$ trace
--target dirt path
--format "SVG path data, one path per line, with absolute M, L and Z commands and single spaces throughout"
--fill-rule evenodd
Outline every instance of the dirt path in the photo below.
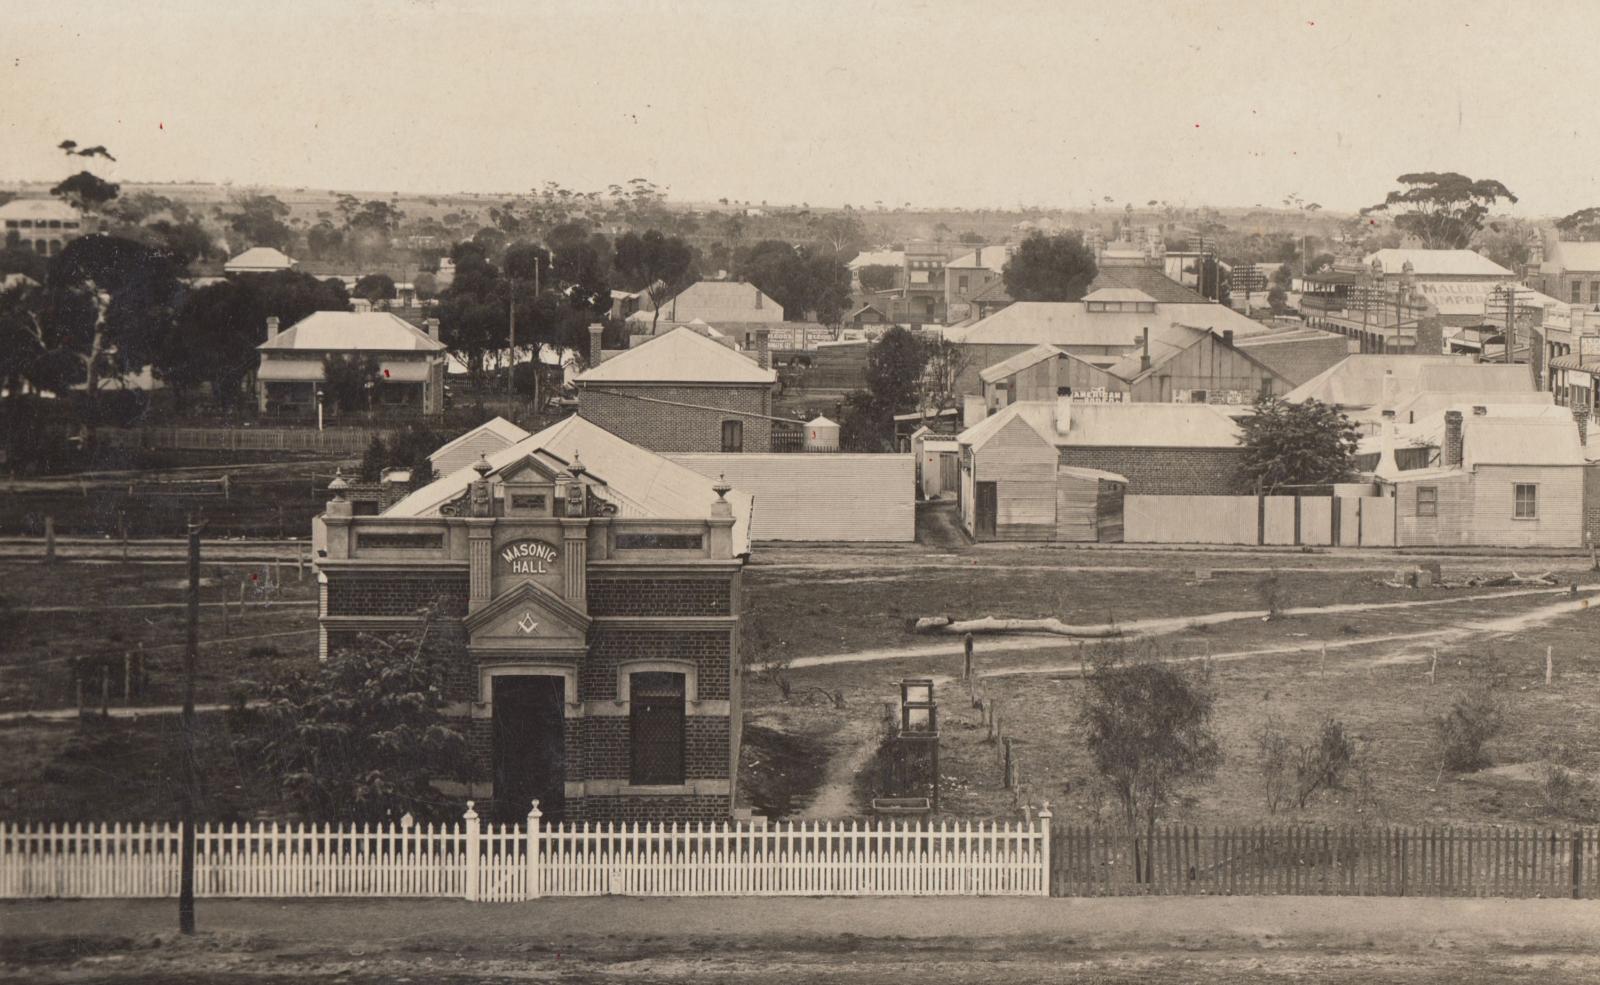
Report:
M 0 905 L 0 978 L 31 982 L 485 982 L 489 981 L 906 983 L 941 985 L 982 981 L 1164 985 L 1251 985 L 1297 981 L 1325 983 L 1579 983 L 1600 978 L 1600 953 L 1593 947 L 1600 905 L 1593 901 L 1270 897 L 1109 899 L 647 899 L 599 898 L 496 905 L 455 901 L 199 901 L 198 938 L 177 937 L 173 901 L 83 901 Z
M 828 770 L 809 803 L 794 813 L 795 817 L 803 819 L 834 819 L 856 816 L 864 812 L 856 805 L 854 784 L 857 776 L 871 759 L 877 747 L 877 737 L 870 722 L 852 718 L 837 734 L 835 742 L 831 744 Z
M 944 642 L 905 647 L 885 648 L 794 658 L 788 665 L 793 668 L 951 656 L 964 651 L 960 637 L 951 636 Z M 1568 588 L 1526 589 L 1436 599 L 1420 599 L 1378 604 L 1342 603 L 1326 606 L 1302 606 L 1283 609 L 1285 615 L 1296 616 L 1457 605 L 1489 600 L 1566 593 Z M 1248 610 L 1131 621 L 1117 624 L 1124 638 L 1154 637 L 1183 631 L 1195 625 L 1216 625 L 1228 622 L 1266 618 L 1266 610 Z M 1055 635 L 1018 635 L 984 635 L 987 648 L 1014 651 L 1057 648 L 1075 644 L 1075 638 Z M 1582 608 L 1592 604 L 1600 595 L 1590 594 L 1572 604 Z M 1083 627 L 1087 629 L 1105 629 L 1110 627 Z

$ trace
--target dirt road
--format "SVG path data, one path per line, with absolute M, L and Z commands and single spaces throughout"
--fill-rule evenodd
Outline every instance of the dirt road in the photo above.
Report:
M 668 982 L 689 980 L 940 984 L 984 981 L 1132 983 L 1315 982 L 1587 982 L 1600 977 L 1600 902 L 1280 898 L 1055 900 L 585 899 L 498 906 L 447 901 L 199 901 L 200 937 L 185 940 L 174 935 L 175 904 L 170 901 L 90 901 L 0 905 L 0 979 L 33 982 L 463 982 L 526 980 Z

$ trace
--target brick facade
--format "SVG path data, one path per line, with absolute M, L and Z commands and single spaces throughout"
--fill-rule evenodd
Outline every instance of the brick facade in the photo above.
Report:
M 630 720 L 627 707 L 617 705 L 620 669 L 632 662 L 670 663 L 692 672 L 695 684 L 684 722 L 684 782 L 723 781 L 732 789 L 731 765 L 737 756 L 734 662 L 736 658 L 735 575 L 685 576 L 652 573 L 648 576 L 586 578 L 591 621 L 582 658 L 527 654 L 528 662 L 573 666 L 581 712 L 563 718 L 565 777 L 568 785 L 604 780 L 612 788 L 629 780 L 631 767 Z M 522 659 L 504 651 L 472 651 L 466 624 L 468 575 L 454 572 L 425 573 L 339 570 L 328 574 L 325 616 L 336 620 L 326 629 L 331 652 L 355 643 L 357 634 L 392 635 L 394 622 L 435 601 L 442 601 L 442 617 L 430 631 L 430 646 L 441 648 L 449 660 L 445 700 L 459 710 L 456 721 L 468 740 L 475 766 L 473 793 L 484 816 L 494 816 L 497 807 L 492 792 L 494 731 L 491 712 L 481 704 L 481 667 Z M 728 818 L 730 793 L 608 793 L 567 797 L 564 820 L 708 821 Z M 691 619 L 688 624 L 636 624 L 631 619 Z
M 1243 466 L 1246 448 L 1176 448 L 1088 446 L 1062 446 L 1059 451 L 1061 465 L 1102 470 L 1122 475 L 1129 481 L 1126 491 L 1129 495 L 1232 495 L 1244 492 Z
M 579 415 L 637 446 L 660 452 L 722 452 L 723 421 L 736 419 L 743 424 L 742 452 L 769 452 L 772 446 L 771 389 L 767 384 L 715 385 L 649 385 L 619 383 L 602 385 L 579 386 Z

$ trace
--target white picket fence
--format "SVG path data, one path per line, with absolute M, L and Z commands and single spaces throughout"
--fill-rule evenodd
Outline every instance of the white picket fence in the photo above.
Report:
M 1049 807 L 1033 818 L 1013 822 L 767 823 L 759 820 L 710 824 L 568 824 L 546 828 L 536 807 L 525 824 L 484 824 L 470 805 L 461 822 L 444 825 L 197 824 L 194 892 L 200 897 L 443 897 L 507 903 L 545 896 L 1049 895 Z M 171 824 L 0 824 L 0 898 L 103 897 L 174 897 L 180 889 L 181 828 Z

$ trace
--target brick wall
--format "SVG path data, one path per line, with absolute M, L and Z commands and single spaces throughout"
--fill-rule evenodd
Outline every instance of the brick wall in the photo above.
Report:
M 616 698 L 618 666 L 626 661 L 679 660 L 692 662 L 696 666 L 698 697 L 703 700 L 729 700 L 732 630 L 699 630 L 677 631 L 619 629 L 602 625 L 591 627 L 588 656 L 579 671 L 579 693 L 582 700 L 603 700 Z
M 1133 495 L 1231 495 L 1244 491 L 1242 469 L 1245 453 L 1244 448 L 1171 448 L 1066 446 L 1060 449 L 1060 463 L 1067 466 L 1093 468 L 1123 475 L 1128 479 L 1127 493 Z
M 582 798 L 568 805 L 568 821 L 678 822 L 720 822 L 728 820 L 731 812 L 730 797 L 723 795 L 694 796 L 690 795 L 675 796 L 645 797 L 606 796 Z
M 590 616 L 725 616 L 731 614 L 730 585 L 726 578 L 664 580 L 637 578 L 590 578 L 587 588 L 587 603 Z
M 354 573 L 330 573 L 328 583 L 328 616 L 408 616 L 438 600 L 442 603 L 441 614 L 452 617 L 465 615 L 468 592 L 467 574 L 412 574 L 396 572 L 366 572 Z
M 1585 537 L 1585 544 L 1600 545 L 1600 464 L 1592 464 L 1585 468 L 1583 511 L 1583 517 Z M 1592 442 L 1599 439 L 1591 435 L 1588 440 Z
M 612 383 L 603 389 L 580 388 L 578 414 L 628 441 L 650 450 L 669 452 L 722 451 L 722 421 L 736 419 L 743 422 L 743 452 L 770 452 L 772 423 L 764 417 L 771 414 L 771 394 L 768 386 L 630 386 Z M 679 406 L 655 401 L 673 401 L 697 407 Z M 704 411 L 698 407 L 718 408 Z

